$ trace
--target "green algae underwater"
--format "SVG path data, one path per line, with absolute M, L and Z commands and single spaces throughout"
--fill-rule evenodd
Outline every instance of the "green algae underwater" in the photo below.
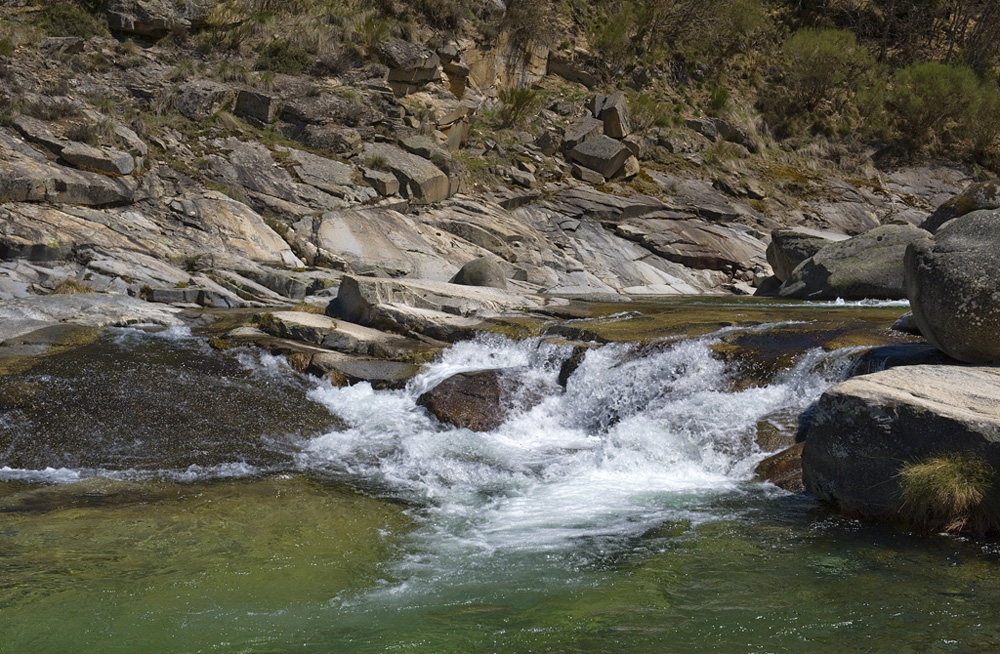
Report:
M 861 346 L 907 342 L 887 328 L 905 306 L 819 306 L 701 299 L 602 309 L 597 316 L 562 316 L 559 338 L 485 337 L 450 348 L 403 391 L 375 391 L 364 384 L 339 389 L 295 375 L 278 360 L 249 351 L 215 352 L 191 334 L 110 330 L 99 339 L 0 377 L 0 651 L 5 652 L 845 652 L 979 652 L 1000 650 L 1000 546 L 954 537 L 922 536 L 838 517 L 813 501 L 752 480 L 753 465 L 767 454 L 754 439 L 761 421 L 794 430 L 782 416 L 806 407 L 844 374 Z M 496 366 L 521 374 L 547 393 L 545 401 L 516 413 L 497 431 L 479 434 L 440 425 L 415 405 L 415 395 L 453 373 Z M 595 342 L 564 390 L 554 380 L 574 346 L 559 340 L 584 330 Z M 52 415 L 63 407 L 68 425 Z

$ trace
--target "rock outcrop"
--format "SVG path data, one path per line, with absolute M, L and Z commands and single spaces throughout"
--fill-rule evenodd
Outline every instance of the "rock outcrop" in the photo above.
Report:
M 773 230 L 771 234 L 771 240 L 767 247 L 766 254 L 767 261 L 771 266 L 775 277 L 781 282 L 786 281 L 798 265 L 816 254 L 832 241 L 846 240 L 849 236 L 800 228 L 784 228 Z
M 910 244 L 905 255 L 907 289 L 915 322 L 927 340 L 955 359 L 972 363 L 1000 363 L 1000 266 L 1000 210 L 972 212 L 944 224 L 933 236 L 919 239 Z
M 995 182 L 978 182 L 970 185 L 961 192 L 940 205 L 937 209 L 920 224 L 920 228 L 933 233 L 948 221 L 975 211 L 1000 209 L 1000 186 Z
M 778 291 L 779 297 L 815 300 L 903 299 L 907 297 L 903 258 L 908 244 L 927 235 L 925 231 L 907 224 L 882 226 L 855 237 L 827 245 L 796 267 Z
M 806 435 L 802 458 L 804 487 L 821 499 L 835 503 L 841 511 L 851 515 L 896 521 L 903 506 L 899 473 L 904 464 L 922 462 L 931 457 L 950 454 L 974 455 L 983 459 L 997 471 L 1000 466 L 1000 368 L 922 365 L 900 367 L 851 379 L 828 390 L 819 401 Z M 987 500 L 1000 508 L 1000 486 L 994 485 Z

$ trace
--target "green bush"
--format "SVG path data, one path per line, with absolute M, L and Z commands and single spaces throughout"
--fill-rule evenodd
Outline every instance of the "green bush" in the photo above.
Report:
M 896 71 L 887 99 L 887 104 L 894 127 L 902 143 L 912 150 L 926 148 L 937 151 L 944 144 L 952 144 L 971 135 L 971 127 L 982 105 L 986 89 L 970 68 L 963 66 L 951 65 L 938 62 L 918 62 Z
M 539 95 L 536 89 L 530 88 L 510 88 L 499 90 L 498 95 L 503 105 L 498 115 L 503 126 L 510 127 L 518 125 L 526 118 L 535 111 L 539 103 Z
M 301 74 L 312 62 L 312 57 L 309 52 L 302 48 L 294 45 L 285 40 L 278 39 L 271 42 L 262 51 L 256 63 L 256 69 L 294 75 Z

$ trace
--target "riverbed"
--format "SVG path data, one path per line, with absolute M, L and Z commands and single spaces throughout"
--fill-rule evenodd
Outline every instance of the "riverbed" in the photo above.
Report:
M 0 378 L 0 652 L 982 652 L 1000 647 L 1000 547 L 985 541 L 914 534 L 839 517 L 810 498 L 753 480 L 753 468 L 780 443 L 794 442 L 798 417 L 831 385 L 846 377 L 867 345 L 907 341 L 887 328 L 907 307 L 686 299 L 607 309 L 599 317 L 562 317 L 556 336 L 515 339 L 492 333 L 450 347 L 402 390 L 376 390 L 364 383 L 341 388 L 293 372 L 282 359 L 250 349 L 212 350 L 205 337 L 186 330 L 109 329 L 91 344 L 41 359 L 32 367 Z M 418 395 L 456 372 L 500 367 L 544 397 L 540 402 L 512 395 L 510 417 L 495 431 L 482 433 L 442 425 L 415 403 Z M 566 334 L 592 339 L 580 363 L 561 387 L 558 373 L 575 351 Z

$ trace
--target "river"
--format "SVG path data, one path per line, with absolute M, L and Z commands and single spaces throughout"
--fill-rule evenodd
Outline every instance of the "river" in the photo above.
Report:
M 250 350 L 217 352 L 187 330 L 110 329 L 94 344 L 42 359 L 32 368 L 0 379 L 0 652 L 980 652 L 1000 647 L 1000 548 L 990 543 L 943 536 L 919 536 L 836 516 L 810 498 L 753 481 L 753 469 L 767 454 L 757 435 L 764 424 L 791 440 L 797 415 L 848 373 L 860 350 L 851 334 L 867 332 L 892 341 L 884 327 L 904 307 L 769 306 L 749 319 L 718 320 L 756 307 L 732 301 L 711 303 L 708 319 L 688 320 L 705 306 L 689 301 L 670 304 L 659 314 L 640 310 L 616 313 L 593 328 L 635 322 L 643 336 L 634 342 L 594 343 L 562 388 L 556 378 L 574 347 L 558 339 L 485 336 L 450 347 L 403 390 L 373 390 L 367 383 L 341 388 L 291 372 L 282 360 Z M 417 396 L 455 372 L 502 368 L 542 401 L 512 394 L 513 411 L 501 428 L 483 433 L 443 426 L 416 404 Z M 673 326 L 649 339 L 651 314 Z

